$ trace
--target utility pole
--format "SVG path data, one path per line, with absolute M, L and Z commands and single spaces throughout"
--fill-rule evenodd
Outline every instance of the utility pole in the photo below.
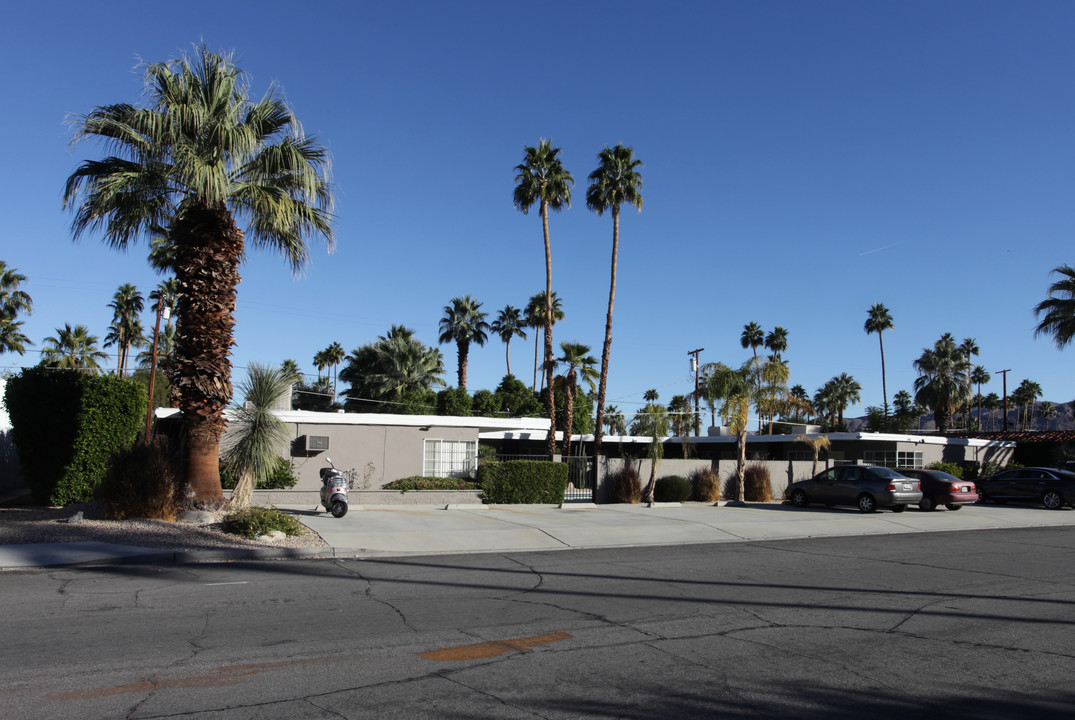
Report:
M 1002 374 L 1003 378 L 1003 405 L 1004 409 L 1003 424 L 1003 430 L 1008 431 L 1008 399 L 1006 385 L 1007 373 L 1011 371 L 1011 368 L 999 371 L 995 371 L 994 374 Z
M 700 436 L 700 431 L 699 376 L 699 360 L 698 356 L 705 348 L 698 348 L 687 353 L 691 358 L 691 366 L 695 374 L 695 379 L 694 400 L 695 404 L 694 415 L 694 429 L 696 437 Z

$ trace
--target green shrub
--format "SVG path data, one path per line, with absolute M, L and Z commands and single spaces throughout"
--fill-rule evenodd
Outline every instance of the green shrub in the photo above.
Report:
M 657 479 L 654 488 L 654 500 L 658 502 L 682 502 L 686 500 L 691 496 L 692 488 L 690 481 L 686 478 L 681 476 L 666 476 Z
M 483 493 L 483 502 L 489 504 L 557 504 L 563 502 L 568 480 L 568 464 L 546 461 L 515 460 L 517 461 L 491 462 L 478 466 L 478 477 Z
M 472 416 L 472 399 L 465 389 L 450 387 L 444 389 L 437 393 L 436 398 L 437 415 L 467 417 Z
M 767 466 L 755 463 L 747 466 L 744 472 L 744 497 L 745 501 L 762 502 L 769 502 L 772 498 L 772 494 L 770 474 Z
M 12 438 L 17 448 L 23 476 L 38 502 L 54 505 L 89 502 L 108 471 L 109 463 L 114 454 L 133 446 L 145 423 L 147 404 L 145 389 L 130 380 L 71 370 L 55 370 L 38 366 L 25 369 L 6 383 L 5 402 L 13 426 Z
M 385 485 L 383 489 L 388 490 L 408 491 L 431 490 L 477 490 L 481 488 L 481 484 L 476 480 L 465 478 L 437 477 L 412 476 L 393 481 Z
M 165 440 L 159 439 L 149 444 L 138 444 L 113 456 L 109 469 L 96 492 L 97 499 L 103 501 L 107 518 L 117 520 L 140 517 L 174 521 L 183 504 L 183 485 L 178 479 L 173 467 L 172 456 Z
M 693 498 L 699 502 L 716 503 L 721 499 L 721 485 L 719 475 L 713 470 L 709 468 L 702 468 L 692 471 L 688 478 L 693 488 Z
M 223 519 L 221 527 L 226 533 L 237 534 L 252 539 L 275 530 L 280 531 L 289 536 L 295 536 L 302 533 L 303 527 L 295 518 L 276 509 L 259 507 L 249 507 L 227 514 Z
M 258 490 L 281 489 L 290 489 L 297 483 L 298 479 L 295 473 L 294 463 L 284 458 L 279 458 L 275 465 L 272 474 L 268 477 L 258 481 L 254 488 Z M 222 487 L 226 489 L 234 489 L 237 481 L 236 477 L 227 463 L 220 461 L 220 475 Z
M 635 504 L 641 501 L 642 493 L 641 478 L 633 466 L 625 465 L 622 469 L 610 475 L 607 482 L 611 485 L 614 500 L 618 503 Z
M 487 417 L 498 417 L 502 411 L 500 398 L 490 391 L 485 389 L 482 389 L 475 392 L 472 397 L 471 408 L 472 413 L 476 416 Z
M 964 471 L 963 467 L 959 463 L 943 462 L 937 462 L 930 464 L 928 469 L 935 470 L 947 473 L 959 479 L 963 479 Z

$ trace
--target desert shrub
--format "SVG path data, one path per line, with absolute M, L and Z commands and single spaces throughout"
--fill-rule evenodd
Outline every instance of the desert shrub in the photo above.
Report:
M 738 496 L 739 481 L 737 472 L 733 470 L 726 477 L 723 482 L 722 496 L 731 500 L 736 500 Z
M 276 530 L 290 536 L 302 534 L 302 525 L 293 517 L 276 509 L 259 507 L 249 507 L 227 514 L 223 519 L 221 526 L 225 532 L 240 535 L 252 539 Z
M 117 520 L 140 517 L 174 521 L 183 504 L 183 486 L 175 473 L 170 450 L 165 440 L 159 439 L 149 444 L 137 444 L 114 455 L 104 478 L 96 490 L 96 497 L 104 503 L 106 517 Z
M 136 383 L 126 379 L 67 370 L 55 370 L 38 366 L 25 369 L 6 383 L 5 402 L 12 425 L 12 438 L 17 449 L 23 475 L 36 500 L 54 506 L 91 501 L 97 487 L 104 479 L 113 455 L 133 446 L 145 423 L 147 403 L 145 390 Z
M 929 465 L 929 469 L 945 472 L 959 479 L 963 479 L 964 471 L 962 466 L 957 463 L 945 462 L 936 462 Z
M 568 480 L 568 465 L 564 463 L 545 461 L 517 460 L 502 462 L 491 462 L 478 465 L 478 480 L 482 489 L 484 503 L 511 504 L 563 503 Z
M 658 502 L 682 502 L 686 500 L 691 496 L 692 488 L 690 481 L 686 478 L 681 476 L 666 476 L 657 479 L 654 488 L 654 500 Z
M 642 492 L 641 479 L 636 470 L 631 465 L 627 465 L 609 476 L 608 482 L 611 486 L 614 499 L 616 503 L 628 503 L 632 504 L 641 502 Z
M 434 477 L 412 476 L 393 481 L 385 485 L 382 489 L 389 490 L 407 491 L 430 490 L 477 490 L 481 488 L 481 484 L 477 480 L 466 478 Z
M 257 490 L 280 489 L 291 489 L 298 481 L 293 463 L 285 458 L 278 458 L 271 475 L 258 481 L 255 486 Z M 226 489 L 235 489 L 237 478 L 228 463 L 220 461 L 220 475 L 222 487 Z
M 767 465 L 757 464 L 749 464 L 744 471 L 744 500 L 758 502 L 769 502 L 772 498 L 771 479 Z
M 719 475 L 713 470 L 709 468 L 701 468 L 693 471 L 688 477 L 693 489 L 693 498 L 701 502 L 715 503 L 721 499 L 721 485 Z

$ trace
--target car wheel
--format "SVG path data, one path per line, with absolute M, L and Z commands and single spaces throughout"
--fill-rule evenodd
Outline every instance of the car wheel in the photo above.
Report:
M 791 493 L 790 500 L 793 505 L 800 508 L 807 507 L 808 503 L 808 499 L 804 491 L 800 489 L 796 489 Z
M 902 504 L 891 506 L 891 510 L 896 513 L 901 513 L 905 511 L 908 505 Z
M 1063 499 L 1059 492 L 1049 490 L 1042 494 L 1042 503 L 1046 509 L 1057 510 L 1063 508 Z
M 877 511 L 877 506 L 875 498 L 869 494 L 863 494 L 858 499 L 858 507 L 861 513 L 873 513 Z
M 937 505 L 934 499 L 930 496 L 923 496 L 922 500 L 919 502 L 918 507 L 923 511 L 931 511 L 936 509 Z
M 945 506 L 948 510 L 955 511 L 961 509 L 962 505 L 958 504 L 950 503 L 945 505 Z

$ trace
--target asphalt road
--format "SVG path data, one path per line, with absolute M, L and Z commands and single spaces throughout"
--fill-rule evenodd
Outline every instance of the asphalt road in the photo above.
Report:
M 1075 531 L 1066 527 L 553 552 L 153 567 L 125 566 L 24 571 L 0 576 L 0 604 L 4 617 L 0 649 L 0 712 L 7 718 L 691 718 L 952 718 L 1071 718 L 1075 671 Z

